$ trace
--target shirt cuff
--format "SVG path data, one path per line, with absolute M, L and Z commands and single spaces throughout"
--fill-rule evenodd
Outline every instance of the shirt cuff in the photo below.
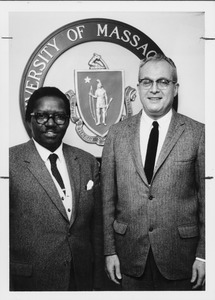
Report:
M 206 262 L 206 260 L 201 258 L 196 257 L 196 260 L 203 261 L 201 262 Z

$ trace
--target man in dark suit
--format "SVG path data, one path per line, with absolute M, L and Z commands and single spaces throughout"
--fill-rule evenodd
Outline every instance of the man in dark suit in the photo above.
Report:
M 42 87 L 35 91 L 29 100 L 26 111 L 26 118 L 32 134 L 32 139 L 26 143 L 10 148 L 10 290 L 17 291 L 64 291 L 73 290 L 78 291 L 99 288 L 103 266 L 102 233 L 102 215 L 99 182 L 98 163 L 92 155 L 80 149 L 61 143 L 69 124 L 70 114 L 70 105 L 66 95 L 56 88 L 52 87 Z
M 142 61 L 140 67 L 138 89 L 143 108 L 139 114 L 115 125 L 110 129 L 104 146 L 102 158 L 102 182 L 104 229 L 104 249 L 106 264 L 106 271 L 110 279 L 116 283 L 121 284 L 123 290 L 181 290 L 202 289 L 205 278 L 205 262 L 204 203 L 205 199 L 204 184 L 204 125 L 176 112 L 172 107 L 174 98 L 178 92 L 177 73 L 175 65 L 172 60 L 162 55 L 158 54 Z

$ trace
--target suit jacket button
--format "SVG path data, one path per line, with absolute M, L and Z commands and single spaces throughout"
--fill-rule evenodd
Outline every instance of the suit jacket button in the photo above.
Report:
M 153 227 L 150 227 L 149 230 L 149 232 L 152 232 L 153 231 Z
M 71 233 L 69 231 L 67 235 L 68 235 L 69 238 L 71 235 Z
M 151 194 L 148 199 L 151 200 L 154 198 Z

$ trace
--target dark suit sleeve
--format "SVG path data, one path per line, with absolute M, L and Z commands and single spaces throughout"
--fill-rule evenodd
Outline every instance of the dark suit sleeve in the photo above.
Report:
M 116 179 L 115 181 L 116 176 L 115 172 L 114 137 L 113 130 L 110 129 L 103 149 L 102 159 L 101 176 L 102 189 L 103 207 L 103 211 L 104 233 L 104 255 L 111 255 L 116 253 L 115 246 L 113 226 L 114 219 L 115 213 L 115 202 L 117 198 Z
M 95 183 L 94 192 L 94 212 L 92 220 L 92 236 L 94 252 L 94 289 L 100 289 L 103 287 L 104 275 L 104 265 L 103 244 L 103 232 L 102 211 L 102 206 L 101 191 L 100 187 L 99 168 L 98 162 L 95 159 L 94 164 L 94 185 Z
M 204 127 L 203 127 L 201 136 L 199 142 L 199 146 L 197 155 L 195 172 L 196 174 L 196 179 L 198 195 L 199 209 L 198 208 L 199 220 L 199 225 L 200 237 L 196 253 L 196 257 L 203 258 L 205 258 L 205 134 Z

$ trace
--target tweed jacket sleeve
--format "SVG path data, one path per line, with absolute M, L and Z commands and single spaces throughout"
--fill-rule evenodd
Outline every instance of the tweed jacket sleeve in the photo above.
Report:
M 105 142 L 105 144 L 102 155 L 101 181 L 102 190 L 103 206 L 103 211 L 104 233 L 104 255 L 112 255 L 116 253 L 115 244 L 114 232 L 113 225 L 115 218 L 115 205 L 117 201 L 117 195 L 116 172 L 115 160 L 114 145 L 114 140 L 116 137 L 114 127 L 111 127 Z
M 205 256 L 205 135 L 204 126 L 202 129 L 201 136 L 199 141 L 199 145 L 196 162 L 195 167 L 196 165 L 196 179 L 198 195 L 199 217 L 199 225 L 200 237 L 198 245 L 196 252 L 196 257 L 203 258 L 204 260 Z

